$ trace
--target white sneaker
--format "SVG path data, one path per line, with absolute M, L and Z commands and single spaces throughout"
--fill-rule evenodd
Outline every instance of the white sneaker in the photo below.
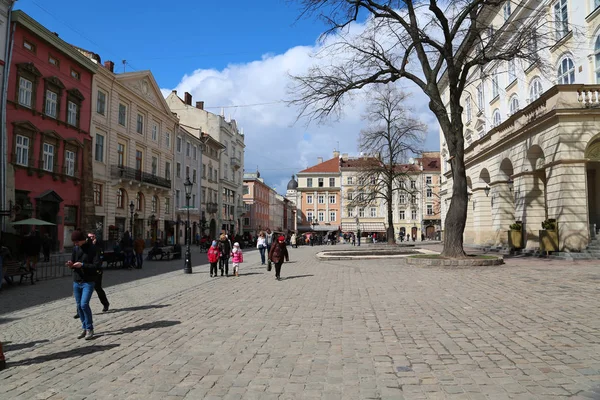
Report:
M 85 340 L 90 340 L 94 338 L 94 331 L 92 330 L 87 330 L 85 336 Z
M 85 337 L 87 332 L 86 330 L 82 330 L 82 332 L 78 335 L 77 339 L 81 339 Z

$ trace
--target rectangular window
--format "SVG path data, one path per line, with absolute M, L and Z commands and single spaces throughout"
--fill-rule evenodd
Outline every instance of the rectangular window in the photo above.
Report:
M 195 169 L 193 169 L 192 182 L 195 183 L 196 183 L 197 177 L 197 170 Z
M 555 32 L 556 39 L 557 41 L 561 39 L 569 32 L 568 17 L 568 9 L 567 0 L 558 0 L 554 5 Z
M 322 178 L 318 178 L 318 187 L 323 187 L 324 185 L 324 179 Z
M 365 215 L 364 208 L 359 208 L 358 213 L 359 215 L 357 216 L 361 217 L 365 217 Z
M 213 173 L 213 169 L 212 166 L 209 166 L 208 177 L 209 182 L 211 180 L 212 180 Z
M 191 203 L 192 208 L 195 208 L 196 206 L 196 194 L 193 194 L 192 197 L 192 205 Z
M 417 218 L 417 212 L 416 210 L 412 210 L 411 213 L 411 218 L 412 220 L 416 220 Z
M 55 118 L 57 117 L 57 101 L 58 97 L 57 93 L 54 92 L 50 90 L 46 90 L 45 113 L 48 116 Z
M 167 149 L 170 149 L 171 140 L 170 142 L 171 135 L 170 132 L 166 132 L 165 135 L 165 144 Z
M 158 126 L 155 124 L 153 124 L 152 129 L 152 139 L 153 141 L 157 141 L 158 139 Z
M 347 183 L 348 185 L 352 185 L 353 183 L 353 177 L 349 176 L 351 177 L 347 177 Z
M 72 78 L 79 80 L 80 78 L 80 73 L 78 71 L 71 69 L 71 72 L 70 73 Z
M 336 196 L 334 195 L 330 195 L 329 198 L 329 204 L 336 204 Z
M 175 193 L 175 205 L 176 209 L 179 209 L 180 207 L 180 190 L 176 190 Z
M 77 116 L 78 106 L 74 102 L 68 101 L 67 122 L 69 124 L 73 126 L 77 126 Z
M 189 142 L 186 142 L 186 157 L 190 157 L 191 151 L 191 146 Z
M 176 167 L 176 176 L 177 178 L 181 178 L 181 163 L 177 162 Z
M 181 153 L 182 149 L 182 138 L 178 136 L 176 140 L 176 149 L 178 153 Z
M 118 123 L 123 126 L 126 126 L 127 112 L 127 108 L 124 104 L 120 103 L 119 106 L 118 119 Z
M 330 211 L 329 220 L 329 222 L 335 222 L 336 220 L 336 212 L 334 211 Z
M 43 143 L 43 168 L 44 170 L 49 172 L 53 172 L 54 164 L 54 146 L 50 144 L 46 143 Z
M 65 151 L 65 165 L 64 167 L 66 175 L 70 176 L 74 176 L 75 174 L 75 166 L 76 162 L 75 157 L 75 152 L 66 150 L 68 151 Z
M 484 109 L 484 98 L 483 85 L 481 84 L 477 86 L 477 102 L 478 112 L 482 112 Z
M 311 195 L 307 195 L 307 204 L 313 204 L 313 196 Z
M 213 177 L 215 182 L 218 182 L 218 169 L 216 169 L 212 172 L 214 173 L 214 177 Z
M 29 160 L 29 152 L 30 140 L 28 137 L 17 135 L 16 138 L 16 164 L 24 166 L 28 166 Z
M 203 164 L 202 167 L 202 178 L 205 179 L 206 179 L 206 164 Z
M 318 195 L 318 204 L 325 204 L 324 197 L 326 196 L 322 195 Z
M 152 166 L 151 164 L 152 171 L 152 175 L 157 175 L 158 165 L 158 157 L 154 156 L 152 156 Z
M 412 195 L 411 198 L 411 202 L 413 205 L 417 204 L 417 197 L 416 195 Z
M 335 187 L 335 178 L 329 178 L 329 187 Z
M 410 188 L 412 189 L 416 189 L 416 182 L 415 180 L 411 180 L 410 183 Z
M 324 212 L 322 211 L 318 211 L 318 221 L 320 222 L 324 222 Z
M 136 170 L 140 172 L 143 170 L 143 155 L 142 151 L 138 150 L 136 150 Z
M 498 75 L 497 71 L 493 71 L 492 80 L 492 99 L 495 99 L 499 94 L 499 86 Z
M 313 213 L 310 211 L 308 211 L 307 214 L 307 222 L 312 222 L 313 220 Z
M 36 46 L 32 43 L 26 40 L 24 40 L 23 45 L 24 48 L 29 51 L 33 53 L 37 52 L 36 51 Z
M 311 178 L 307 178 L 307 187 L 313 187 L 313 179 Z
M 399 203 L 401 204 L 405 204 L 406 202 L 406 196 L 404 194 L 400 194 L 399 199 Z
M 197 146 L 194 145 L 193 148 L 193 159 L 196 160 L 197 160 Z
M 354 198 L 352 190 L 351 192 L 350 190 L 347 194 L 347 199 L 351 201 Z
M 347 211 L 347 216 L 350 217 L 354 217 L 354 208 L 348 208 Z
M 165 203 L 164 201 L 165 207 L 165 213 L 169 214 L 171 210 L 170 209 L 170 198 L 166 197 L 168 198 L 165 198 Z
M 427 185 L 431 185 L 432 183 L 432 177 L 430 176 L 426 176 L 426 183 Z
M 20 105 L 31 108 L 32 106 L 32 82 L 24 78 L 20 77 L 19 84 L 19 94 L 18 101 Z
M 505 21 L 508 20 L 511 14 L 511 1 L 513 0 L 507 0 L 504 4 L 503 8 L 504 18 Z
M 186 171 L 185 175 L 186 179 L 189 178 L 190 178 L 190 167 L 188 166 L 187 165 L 185 171 Z
M 426 197 L 428 198 L 432 198 L 433 196 L 432 188 L 427 188 L 426 193 Z
M 375 207 L 371 207 L 370 210 L 370 217 L 377 217 L 377 209 Z
M 102 186 L 103 185 L 94 183 L 94 205 L 99 206 L 103 205 L 102 204 Z
M 426 212 L 428 216 L 432 216 L 433 214 L 433 205 L 429 204 L 427 204 L 426 207 Z
M 406 219 L 405 212 L 406 211 L 403 210 L 399 211 L 399 220 L 401 220 L 401 221 Z
M 516 80 L 516 64 L 514 59 L 508 61 L 508 83 L 509 85 L 514 81 Z
M 466 99 L 465 105 L 466 121 L 468 123 L 470 122 L 472 117 L 471 102 L 471 96 L 468 96 Z
M 137 121 L 136 132 L 140 134 L 143 134 L 144 116 L 140 114 L 138 114 L 137 117 Z
M 125 145 L 121 143 L 118 143 L 117 147 L 118 153 L 118 158 L 117 160 L 118 166 L 122 167 L 126 164 L 124 163 L 125 159 Z
M 171 180 L 171 163 L 167 161 L 165 164 L 165 177 L 167 180 Z
M 106 103 L 106 95 L 103 91 L 98 91 L 97 94 L 97 100 L 96 107 L 97 105 L 97 110 L 96 110 L 98 114 L 105 115 Z

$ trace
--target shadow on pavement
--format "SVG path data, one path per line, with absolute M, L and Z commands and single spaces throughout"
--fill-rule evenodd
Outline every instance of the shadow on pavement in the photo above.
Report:
M 16 351 L 28 348 L 33 347 L 37 344 L 49 342 L 49 340 L 45 339 L 43 340 L 38 340 L 25 343 L 13 343 L 9 341 L 3 343 L 3 350 L 6 352 Z
M 169 327 L 181 324 L 181 321 L 177 321 L 161 320 L 162 321 L 157 321 L 145 323 L 140 325 L 129 327 L 117 330 L 97 333 L 95 336 L 98 337 L 105 336 L 120 335 L 139 331 L 143 331 L 158 328 L 162 328 Z
M 73 349 L 56 353 L 43 355 L 15 362 L 8 362 L 8 367 L 38 364 L 56 360 L 61 360 L 74 357 L 79 357 L 102 351 L 110 350 L 120 346 L 120 344 L 110 344 L 106 345 L 100 345 L 84 346 Z
M 299 275 L 286 277 L 282 277 L 282 280 L 286 280 L 299 278 L 310 277 L 315 276 L 312 274 L 308 274 L 304 275 Z
M 4 323 L 10 322 L 19 319 L 19 318 L 2 317 L 0 319 L 0 325 Z
M 169 304 L 161 304 L 155 305 L 149 304 L 151 305 L 135 306 L 134 307 L 118 308 L 112 309 L 106 313 L 113 313 L 129 311 L 139 311 L 149 309 L 154 309 L 168 307 L 171 305 Z

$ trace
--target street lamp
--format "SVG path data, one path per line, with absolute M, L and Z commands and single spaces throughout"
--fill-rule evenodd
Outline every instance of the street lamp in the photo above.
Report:
M 186 236 L 187 246 L 185 254 L 184 272 L 190 274 L 192 273 L 191 257 L 190 246 L 190 232 L 189 230 L 190 224 L 189 203 L 191 196 L 193 184 L 190 180 L 188 175 L 184 184 L 186 200 L 187 215 Z
M 357 245 L 360 246 L 361 236 L 361 231 L 359 227 L 359 219 L 358 214 L 355 218 L 357 233 Z
M 484 190 L 486 197 L 488 197 L 490 192 L 490 188 L 487 184 L 485 188 L 484 189 Z
M 509 177 L 508 181 L 507 179 L 507 184 L 510 192 L 512 192 L 513 191 L 514 183 L 513 179 L 512 179 Z
M 130 235 L 133 235 L 133 224 L 134 212 L 135 206 L 133 201 L 131 201 L 129 206 L 130 212 Z

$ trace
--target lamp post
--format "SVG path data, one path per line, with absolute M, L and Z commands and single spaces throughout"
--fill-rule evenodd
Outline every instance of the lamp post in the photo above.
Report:
M 133 236 L 133 226 L 134 210 L 135 206 L 133 201 L 131 201 L 129 206 L 130 212 L 130 234 L 132 238 Z
M 361 231 L 359 225 L 359 219 L 358 214 L 355 218 L 357 233 L 357 246 L 360 246 L 361 235 Z
M 186 247 L 184 268 L 184 272 L 188 274 L 192 273 L 191 257 L 190 246 L 190 233 L 189 229 L 190 225 L 189 207 L 189 203 L 191 196 L 193 185 L 188 176 L 184 184 L 186 200 L 187 215 L 186 234 L 187 247 Z

